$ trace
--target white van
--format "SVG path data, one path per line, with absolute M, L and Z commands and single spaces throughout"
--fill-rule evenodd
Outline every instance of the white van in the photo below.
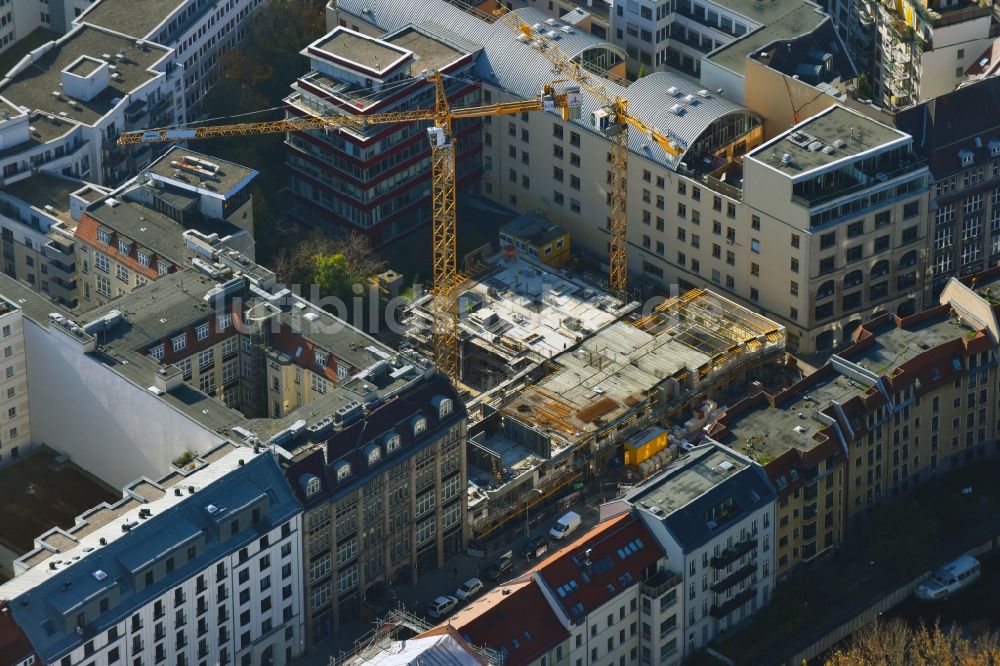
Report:
M 578 528 L 581 523 L 581 519 L 580 515 L 572 511 L 570 511 L 557 520 L 549 532 L 550 537 L 557 540 L 561 540 Z
M 927 600 L 944 599 L 973 583 L 980 576 L 981 570 L 980 563 L 974 557 L 967 555 L 962 555 L 933 572 L 932 576 L 920 584 L 915 591 L 915 595 L 918 599 Z

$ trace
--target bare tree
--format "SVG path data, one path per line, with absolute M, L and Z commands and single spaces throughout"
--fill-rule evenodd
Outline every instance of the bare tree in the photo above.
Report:
M 901 620 L 897 618 L 890 620 L 878 620 L 866 626 L 856 633 L 846 648 L 837 649 L 824 662 L 825 666 L 983 666 L 1000 663 L 1000 644 L 995 633 L 985 633 L 974 640 L 968 639 L 954 627 L 945 633 L 936 622 L 932 628 L 922 625 L 914 629 Z

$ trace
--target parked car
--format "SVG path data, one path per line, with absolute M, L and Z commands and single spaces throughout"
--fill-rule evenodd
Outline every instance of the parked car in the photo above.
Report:
M 535 559 L 546 553 L 548 549 L 548 538 L 544 535 L 540 535 L 530 539 L 520 551 L 521 557 L 525 559 Z
M 511 570 L 513 566 L 513 553 L 510 550 L 498 558 L 498 560 L 488 567 L 484 573 L 485 577 L 492 581 L 496 581 L 500 580 L 502 576 Z
M 482 590 L 484 586 L 480 579 L 473 577 L 464 582 L 456 591 L 455 596 L 460 602 L 466 601 L 479 594 Z
M 915 590 L 915 595 L 918 599 L 927 600 L 935 600 L 944 599 L 972 584 L 980 576 L 981 568 L 979 561 L 968 555 L 962 555 L 934 571 L 931 577 L 921 583 Z
M 458 600 L 453 596 L 447 595 L 445 596 L 440 596 L 433 601 L 428 607 L 427 614 L 433 618 L 440 618 L 451 612 L 457 606 Z
M 578 528 L 582 522 L 580 515 L 571 510 L 558 519 L 549 532 L 549 536 L 557 540 L 561 540 L 570 534 Z

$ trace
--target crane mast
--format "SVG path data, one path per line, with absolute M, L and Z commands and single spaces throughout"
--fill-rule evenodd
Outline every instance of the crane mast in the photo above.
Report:
M 679 156 L 684 151 L 677 143 L 654 128 L 647 127 L 641 120 L 629 114 L 625 97 L 610 94 L 605 87 L 605 80 L 573 60 L 552 40 L 538 29 L 520 21 L 516 14 L 502 6 L 493 13 L 512 28 L 519 38 L 537 51 L 552 64 L 554 71 L 574 82 L 601 104 L 603 108 L 593 113 L 592 122 L 611 142 L 611 176 L 609 206 L 609 291 L 621 299 L 626 297 L 628 274 L 627 256 L 629 127 L 634 128 L 653 140 L 668 154 Z
M 452 131 L 452 120 L 540 111 L 559 111 L 565 121 L 577 116 L 580 107 L 579 88 L 574 85 L 567 86 L 563 92 L 556 91 L 557 81 L 544 85 L 538 98 L 454 109 L 450 107 L 441 73 L 433 72 L 426 77 L 435 87 L 435 108 L 430 109 L 374 114 L 360 117 L 341 115 L 287 119 L 274 121 L 201 126 L 194 128 L 162 128 L 125 132 L 118 137 L 117 143 L 121 145 L 206 139 L 220 137 L 323 130 L 353 129 L 360 132 L 370 125 L 424 121 L 434 122 L 427 130 L 431 147 L 432 161 L 433 314 L 434 318 L 433 345 L 434 359 L 438 368 L 454 380 L 460 379 L 460 370 L 457 296 L 461 280 L 457 271 L 456 220 L 456 154 Z

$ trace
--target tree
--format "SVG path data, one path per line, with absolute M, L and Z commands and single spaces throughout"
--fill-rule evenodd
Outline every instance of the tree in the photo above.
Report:
M 868 74 L 863 72 L 857 78 L 856 88 L 859 99 L 867 100 L 872 99 L 873 95 L 872 86 Z
M 889 620 L 877 620 L 858 631 L 851 640 L 847 647 L 837 649 L 824 662 L 824 666 L 936 666 L 943 665 L 966 666 L 985 666 L 998 663 L 1000 659 L 1000 646 L 996 634 L 986 633 L 973 640 L 968 639 L 954 627 L 944 633 L 938 624 L 928 628 L 925 624 L 913 629 L 899 618 Z
M 334 296 L 345 300 L 350 298 L 352 294 L 352 286 L 358 281 L 357 276 L 346 256 L 341 253 L 327 255 L 319 254 L 313 255 L 313 280 L 318 286 L 322 296 Z

